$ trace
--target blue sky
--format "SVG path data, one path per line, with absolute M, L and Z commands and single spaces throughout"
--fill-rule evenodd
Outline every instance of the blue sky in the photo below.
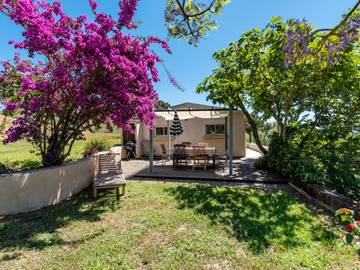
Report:
M 186 91 L 182 92 L 173 87 L 170 83 L 163 68 L 159 64 L 159 70 L 161 81 L 155 85 L 161 99 L 169 102 L 174 105 L 184 102 L 208 103 L 205 95 L 196 94 L 195 89 L 197 85 L 205 76 L 209 75 L 211 71 L 216 65 L 211 56 L 216 51 L 227 46 L 232 41 L 237 39 L 244 30 L 265 26 L 271 16 L 281 16 L 285 18 L 305 18 L 316 27 L 323 28 L 334 26 L 340 19 L 340 15 L 346 12 L 348 8 L 354 6 L 355 0 L 237 0 L 232 0 L 232 3 L 225 7 L 221 16 L 217 18 L 219 25 L 218 30 L 212 31 L 206 39 L 202 40 L 197 48 L 187 44 L 182 40 L 168 40 L 173 52 L 171 55 L 164 53 L 161 49 L 154 47 L 155 51 L 159 53 L 164 60 L 167 67 Z M 140 0 L 136 19 L 142 22 L 138 29 L 131 32 L 142 36 L 155 35 L 165 39 L 167 34 L 163 19 L 165 0 Z M 8 43 L 9 39 L 21 40 L 21 28 L 15 25 L 1 14 L 0 19 L 1 32 L 0 39 L 0 60 L 11 59 L 15 51 Z M 91 14 L 87 0 L 62 0 L 64 10 L 72 15 Z M 99 0 L 99 9 L 106 11 L 116 17 L 118 10 L 117 0 Z

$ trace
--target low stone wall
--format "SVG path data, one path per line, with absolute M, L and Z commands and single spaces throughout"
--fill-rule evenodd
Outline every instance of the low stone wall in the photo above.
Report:
M 33 170 L 10 174 L 0 175 L 0 215 L 4 215 L 27 212 L 39 209 L 48 206 L 54 205 L 64 200 L 81 191 L 90 185 L 94 178 L 97 167 L 97 156 L 92 157 L 76 161 L 60 166 Z
M 316 202 L 324 208 L 330 211 L 334 212 L 341 208 L 347 208 L 355 210 L 356 217 L 360 218 L 360 207 L 359 203 L 341 194 L 332 191 L 322 186 L 314 184 L 303 182 L 295 181 L 290 181 L 290 185 L 301 194 L 305 197 Z
M 252 143 L 246 143 L 246 147 L 252 150 L 256 151 L 260 153 L 262 153 L 262 152 L 256 144 Z M 268 150 L 268 146 L 262 146 L 267 150 Z

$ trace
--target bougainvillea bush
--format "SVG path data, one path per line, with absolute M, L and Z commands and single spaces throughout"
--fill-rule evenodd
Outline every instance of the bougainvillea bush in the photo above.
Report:
M 82 138 L 85 130 L 92 130 L 105 122 L 110 130 L 112 125 L 125 129 L 130 129 L 129 121 L 135 116 L 150 126 L 155 115 L 153 111 L 158 99 L 152 83 L 159 80 L 156 63 L 162 60 L 148 47 L 153 43 L 159 43 L 166 51 L 171 52 L 166 42 L 155 37 L 141 38 L 123 32 L 122 28 L 137 28 L 133 20 L 138 0 L 124 0 L 119 2 L 120 11 L 117 20 L 98 10 L 96 1 L 90 0 L 89 2 L 95 18 L 92 22 L 84 14 L 74 18 L 67 15 L 62 9 L 60 1 L 28 0 L 5 0 L 0 2 L 0 11 L 8 16 L 14 23 L 22 26 L 24 39 L 20 41 L 10 41 L 16 48 L 28 50 L 30 58 L 37 55 L 46 60 L 37 62 L 25 60 L 16 55 L 13 61 L 4 61 L 0 77 L 0 84 L 12 85 L 16 88 L 14 97 L 3 101 L 6 113 L 16 115 L 11 127 L 6 131 L 5 144 L 26 138 L 39 150 L 44 166 L 59 165 L 68 156 L 75 141 Z M 14 67 L 20 80 L 20 85 L 15 83 L 9 73 L 14 71 Z
M 345 244 L 354 246 L 359 256 L 360 256 L 360 220 L 355 220 L 354 215 L 354 211 L 346 208 L 342 208 L 338 210 L 337 210 L 335 214 L 336 217 L 338 222 L 345 228 L 346 232 L 342 237 L 342 244 Z

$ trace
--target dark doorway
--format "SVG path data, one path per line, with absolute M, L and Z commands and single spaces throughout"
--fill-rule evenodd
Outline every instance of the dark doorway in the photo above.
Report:
M 123 144 L 124 146 L 127 142 L 131 142 L 136 143 L 135 130 L 135 126 L 134 124 L 130 124 L 132 125 L 132 130 L 134 130 L 130 132 L 128 131 L 124 131 L 123 134 Z

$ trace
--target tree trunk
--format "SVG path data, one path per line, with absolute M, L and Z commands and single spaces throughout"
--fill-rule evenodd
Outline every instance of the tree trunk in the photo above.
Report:
M 64 151 L 66 144 L 60 141 L 59 140 L 59 136 L 54 136 L 54 135 L 49 139 L 49 143 L 47 149 L 43 149 L 44 152 L 41 153 L 43 167 L 47 167 L 59 165 L 60 165 L 64 162 L 65 158 Z
M 253 119 L 248 111 L 240 98 L 237 100 L 239 106 L 242 110 L 247 118 L 252 130 L 253 136 L 254 139 L 256 144 L 263 154 L 267 156 L 268 152 L 262 145 L 260 140 L 256 123 Z
M 65 159 L 63 156 L 64 155 L 54 154 L 50 152 L 49 152 L 43 155 L 42 156 L 42 163 L 44 167 L 49 167 L 53 166 L 62 165 Z

